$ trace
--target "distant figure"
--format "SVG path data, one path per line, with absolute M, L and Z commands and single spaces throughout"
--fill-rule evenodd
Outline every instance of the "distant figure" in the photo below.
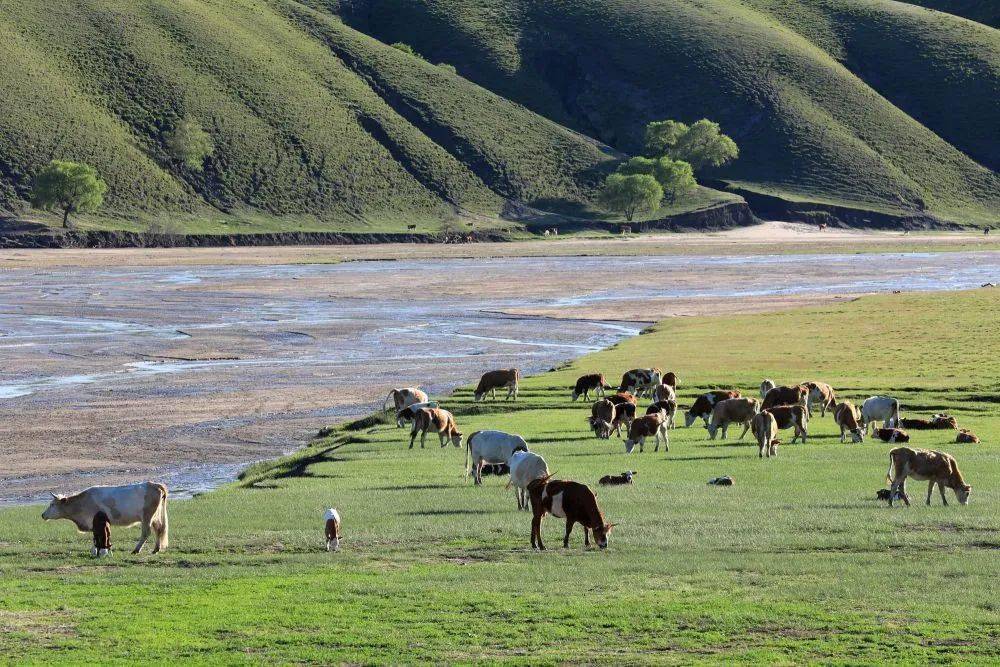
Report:
M 819 226 L 819 231 L 823 231 L 827 229 L 827 223 L 821 223 Z
M 341 518 L 336 508 L 328 508 L 325 513 L 325 528 L 327 551 L 335 552 L 339 550 L 341 523 Z
M 94 544 L 91 555 L 101 558 L 111 555 L 112 551 L 110 527 L 110 521 L 107 515 L 104 511 L 100 511 L 95 514 L 93 521 L 93 538 Z
M 988 227 L 987 226 L 984 230 L 984 235 L 989 235 L 990 233 L 990 228 Z
M 558 228 L 552 228 L 551 232 L 553 236 L 558 236 L 559 233 Z
M 550 231 L 549 229 L 545 229 L 543 234 L 547 237 L 550 235 Z

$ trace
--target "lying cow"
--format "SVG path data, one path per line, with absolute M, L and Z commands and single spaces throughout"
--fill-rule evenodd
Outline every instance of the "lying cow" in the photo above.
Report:
M 741 397 L 741 393 L 737 390 L 714 390 L 699 396 L 689 410 L 685 413 L 685 426 L 690 427 L 695 421 L 699 417 L 703 419 L 706 427 L 708 426 L 714 406 L 717 402 L 724 400 Z
M 958 430 L 958 424 L 955 417 L 943 414 L 935 414 L 930 420 L 919 418 L 900 418 L 900 427 L 913 430 Z
M 662 371 L 656 367 L 645 369 L 632 369 L 623 374 L 619 392 L 630 392 L 640 397 L 644 395 L 651 395 L 653 391 L 662 381 Z
M 807 441 L 809 424 L 807 411 L 803 406 L 797 405 L 792 406 L 781 406 L 770 408 L 766 411 L 772 414 L 776 421 L 778 430 L 794 428 L 794 434 L 791 441 L 792 445 L 800 438 L 803 444 Z
M 572 394 L 572 399 L 574 402 L 581 396 L 586 400 L 590 400 L 589 392 L 594 391 L 597 396 L 604 398 L 606 389 L 612 389 L 606 382 L 604 374 L 599 373 L 583 375 L 577 380 Z
M 485 430 L 472 433 L 466 441 L 466 478 L 472 473 L 476 485 L 482 485 L 482 468 L 484 464 L 507 464 L 512 454 L 518 451 L 528 451 L 527 444 L 521 436 L 494 430 Z
M 968 429 L 963 429 L 956 435 L 956 443 L 969 444 L 977 444 L 981 442 L 979 437 Z
M 341 516 L 336 508 L 329 508 L 325 511 L 324 518 L 325 525 L 326 547 L 328 552 L 334 552 L 339 551 L 340 546 L 341 526 Z
M 151 532 L 155 534 L 154 554 L 168 547 L 167 487 L 162 484 L 148 481 L 124 486 L 94 486 L 72 496 L 52 494 L 53 499 L 41 517 L 46 520 L 67 519 L 73 522 L 80 532 L 92 532 L 94 519 L 99 512 L 105 513 L 111 525 L 126 527 L 141 523 L 141 536 L 132 553 L 139 554 Z
M 507 388 L 507 394 L 504 400 L 517 400 L 521 375 L 517 368 L 489 371 L 482 376 L 474 393 L 474 401 L 483 401 L 488 393 L 492 399 L 496 400 L 496 388 Z
M 598 548 L 605 549 L 608 544 L 608 536 L 614 524 L 607 523 L 597 503 L 596 496 L 586 485 L 572 481 L 552 480 L 547 477 L 533 482 L 529 488 L 533 513 L 531 540 L 532 547 L 541 550 L 545 549 L 541 536 L 541 520 L 547 513 L 566 520 L 566 528 L 563 543 L 564 548 L 568 548 L 570 534 L 575 523 L 580 523 L 583 527 L 585 538 L 585 546 L 590 546 L 589 532 L 593 531 Z
M 769 458 L 777 455 L 777 447 L 781 441 L 777 439 L 778 431 L 778 424 L 774 415 L 770 411 L 764 410 L 755 415 L 751 423 L 753 434 L 757 440 L 759 447 L 759 457 L 762 458 L 766 455 Z
M 825 416 L 827 410 L 833 411 L 837 404 L 835 393 L 832 387 L 828 384 L 820 382 L 811 381 L 802 383 L 808 389 L 807 408 L 810 412 L 813 405 L 819 404 L 821 411 L 821 416 Z
M 421 432 L 421 448 L 425 448 L 426 433 L 431 429 L 438 434 L 441 447 L 445 447 L 450 440 L 455 447 L 461 447 L 462 441 L 462 434 L 458 431 L 453 414 L 440 408 L 421 408 L 414 416 L 410 440 L 409 449 L 413 448 L 417 433 Z
M 662 411 L 666 413 L 667 424 L 669 429 L 675 428 L 675 418 L 678 407 L 676 399 L 666 399 L 652 403 L 646 410 L 647 415 Z
M 667 416 L 664 410 L 659 411 L 636 419 L 630 425 L 628 431 L 628 437 L 625 441 L 625 452 L 630 454 L 638 443 L 640 453 L 643 452 L 645 439 L 650 436 L 655 438 L 655 445 L 654 452 L 658 450 L 662 438 L 666 451 L 669 451 L 669 436 L 667 426 Z
M 401 427 L 408 423 L 412 423 L 416 414 L 420 409 L 427 408 L 436 408 L 440 406 L 437 401 L 429 401 L 428 402 L 416 403 L 410 405 L 403 408 L 397 412 L 396 417 L 397 427 Z
M 420 403 L 421 404 L 428 402 L 428 395 L 423 391 L 418 388 L 411 387 L 400 389 L 392 389 L 387 396 L 383 403 L 383 411 L 388 411 L 388 403 L 390 399 L 393 401 L 394 409 L 397 415 L 397 427 L 403 427 L 398 417 L 400 411 L 409 406 Z
M 809 389 L 804 385 L 793 385 L 791 386 L 777 386 L 768 391 L 761 405 L 761 409 L 766 409 L 779 406 L 788 405 L 801 405 L 808 410 L 808 403 Z
M 743 438 L 751 427 L 752 421 L 761 408 L 761 404 L 759 400 L 752 398 L 732 398 L 717 402 L 713 408 L 710 424 L 707 427 L 711 441 L 715 439 L 717 434 L 721 428 L 723 441 L 727 438 L 728 424 L 735 423 L 741 424 L 745 427 L 738 439 Z
M 946 486 L 954 491 L 960 504 L 967 505 L 972 486 L 966 484 L 954 458 L 948 453 L 903 447 L 889 451 L 890 460 L 887 475 L 893 494 L 889 496 L 889 504 L 892 505 L 894 493 L 899 493 L 908 507 L 910 503 L 905 488 L 906 477 L 911 477 L 917 481 L 929 481 L 926 503 L 930 505 L 934 485 L 938 484 L 943 505 L 948 505 L 944 490 Z
M 861 408 L 861 421 L 867 435 L 870 428 L 876 427 L 876 422 L 882 420 L 885 428 L 895 427 L 899 425 L 899 419 L 900 405 L 897 399 L 887 396 L 872 396 L 864 401 Z
M 542 457 L 532 452 L 524 451 L 519 451 L 512 454 L 509 461 L 510 477 L 507 487 L 514 486 L 516 490 L 516 497 L 519 511 L 528 509 L 529 491 L 530 485 L 537 480 L 548 478 L 550 473 L 546 463 Z
M 853 443 L 863 443 L 865 433 L 860 423 L 860 411 L 849 401 L 842 401 L 834 410 L 833 414 L 835 423 L 840 427 L 840 442 L 845 444 L 847 434 L 850 433 Z
M 601 485 L 625 485 L 633 483 L 633 478 L 636 473 L 633 471 L 626 471 L 619 475 L 606 475 L 600 478 L 599 483 Z
M 872 436 L 881 440 L 887 443 L 897 443 L 895 442 L 905 443 L 909 442 L 910 437 L 906 431 L 895 428 L 883 428 L 875 427 L 872 432 Z
M 764 379 L 760 385 L 760 395 L 761 399 L 764 399 L 770 390 L 776 387 L 776 385 L 774 381 L 770 379 Z

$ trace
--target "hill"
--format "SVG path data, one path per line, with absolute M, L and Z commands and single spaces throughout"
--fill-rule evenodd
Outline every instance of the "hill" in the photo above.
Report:
M 966 18 L 996 28 L 1000 28 L 1000 6 L 993 0 L 900 0 L 908 3 Z

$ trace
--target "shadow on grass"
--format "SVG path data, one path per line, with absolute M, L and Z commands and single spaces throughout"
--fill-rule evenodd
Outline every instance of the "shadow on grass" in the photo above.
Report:
M 739 459 L 743 459 L 744 457 L 733 455 L 721 455 L 717 456 L 704 456 L 671 458 L 670 460 L 675 462 L 694 461 L 709 461 L 720 460 Z
M 401 516 L 459 516 L 464 515 L 475 516 L 484 514 L 509 513 L 505 510 L 503 511 L 491 509 L 442 509 L 438 510 L 428 510 L 398 513 Z
M 399 491 L 422 490 L 437 490 L 454 488 L 453 486 L 438 484 L 415 484 L 411 485 L 388 486 L 376 487 L 369 487 L 369 490 L 374 491 Z

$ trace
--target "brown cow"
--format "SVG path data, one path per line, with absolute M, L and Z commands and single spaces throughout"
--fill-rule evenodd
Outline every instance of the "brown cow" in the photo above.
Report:
M 849 401 L 842 401 L 834 410 L 833 414 L 835 423 L 840 427 L 840 443 L 846 442 L 846 434 L 851 433 L 852 442 L 857 443 L 863 442 L 864 438 L 864 430 L 860 423 L 860 411 Z
M 604 374 L 599 373 L 583 375 L 577 380 L 572 394 L 572 400 L 575 402 L 581 395 L 586 400 L 590 400 L 589 395 L 590 391 L 595 391 L 597 396 L 602 398 L 605 397 L 605 389 L 612 389 L 606 382 Z
M 781 441 L 777 439 L 778 431 L 778 424 L 774 415 L 769 411 L 762 411 L 753 417 L 752 426 L 752 430 L 753 434 L 757 440 L 759 448 L 759 457 L 762 458 L 766 455 L 769 458 L 777 455 L 777 447 Z
M 676 391 L 679 384 L 679 379 L 676 374 L 672 371 L 667 371 L 663 376 L 661 383 L 672 387 Z
M 95 514 L 93 522 L 93 539 L 94 545 L 92 551 L 92 555 L 101 558 L 112 554 L 112 550 L 110 524 L 110 519 L 104 511 L 100 511 Z
M 887 443 L 894 443 L 898 442 L 903 443 L 909 442 L 910 437 L 906 431 L 895 428 L 887 428 L 875 427 L 872 433 L 873 437 L 878 438 Z
M 794 433 L 791 443 L 795 443 L 800 437 L 803 444 L 807 441 L 808 431 L 808 414 L 804 407 L 799 405 L 792 406 L 781 406 L 770 408 L 766 411 L 773 415 L 776 421 L 778 430 L 785 429 L 794 428 Z
M 741 398 L 741 393 L 737 390 L 713 390 L 699 396 L 695 401 L 691 408 L 685 413 L 685 426 L 690 427 L 699 416 L 703 419 L 707 428 L 711 416 L 714 405 L 719 401 L 734 398 Z
M 943 414 L 935 414 L 930 420 L 919 418 L 900 418 L 900 425 L 901 427 L 913 430 L 958 430 L 958 424 L 955 417 Z
M 726 439 L 729 424 L 735 422 L 745 425 L 739 439 L 743 438 L 749 430 L 753 419 L 760 410 L 760 400 L 752 398 L 733 398 L 720 401 L 713 407 L 711 422 L 707 427 L 710 439 L 714 440 L 719 429 L 722 429 L 722 439 Z
M 665 451 L 669 451 L 669 438 L 667 428 L 667 416 L 664 410 L 660 411 L 637 418 L 628 426 L 628 437 L 625 441 L 625 453 L 631 453 L 637 443 L 642 454 L 644 447 L 644 442 L 647 437 L 654 437 L 656 444 L 654 451 L 658 451 L 661 437 L 665 447 Z
M 519 370 L 515 368 L 490 371 L 482 376 L 474 393 L 474 400 L 478 402 L 484 399 L 487 393 L 491 394 L 491 398 L 496 400 L 496 388 L 507 388 L 508 392 L 504 400 L 517 400 L 519 385 L 519 381 L 521 377 Z
M 633 394 L 626 392 L 619 392 L 606 399 L 617 405 L 624 403 L 629 403 L 635 405 L 637 404 L 637 399 Z
M 612 424 L 616 434 L 620 437 L 623 425 L 627 432 L 636 417 L 636 411 L 637 409 L 635 403 L 619 403 L 616 407 L 615 417 Z
M 809 389 L 804 385 L 796 385 L 794 386 L 778 386 L 770 390 L 764 398 L 761 409 L 785 405 L 803 405 L 808 411 L 808 403 Z
M 439 434 L 440 447 L 445 447 L 450 439 L 456 448 L 462 446 L 462 434 L 457 429 L 454 417 L 451 412 L 438 408 L 421 408 L 414 417 L 409 448 L 413 448 L 417 432 L 421 432 L 421 449 L 425 446 L 426 435 L 429 430 L 433 430 Z
M 548 513 L 566 520 L 566 528 L 563 543 L 564 548 L 568 548 L 570 535 L 574 524 L 579 523 L 583 526 L 585 538 L 585 546 L 590 546 L 589 531 L 593 531 L 598 548 L 605 549 L 608 544 L 608 536 L 614 524 L 607 523 L 597 503 L 596 496 L 586 485 L 574 481 L 552 480 L 548 476 L 531 483 L 528 488 L 530 495 L 533 514 L 531 536 L 531 546 L 540 550 L 545 550 L 540 531 L 542 518 Z
M 886 481 L 891 484 L 891 492 L 888 505 L 893 504 L 893 496 L 898 492 L 908 507 L 910 503 L 904 486 L 907 476 L 919 481 L 929 481 L 926 503 L 930 505 L 934 485 L 938 484 L 943 505 L 948 505 L 944 490 L 946 486 L 954 491 L 960 504 L 967 505 L 972 486 L 966 484 L 954 458 L 950 455 L 942 452 L 902 447 L 889 451 L 890 462 Z
M 666 414 L 666 419 L 668 428 L 675 428 L 675 417 L 677 409 L 677 403 L 676 399 L 667 399 L 665 400 L 660 400 L 651 404 L 646 411 L 647 415 L 655 413 L 663 410 Z
M 588 421 L 596 436 L 601 439 L 609 439 L 616 419 L 616 407 L 614 403 L 607 399 L 601 399 L 592 404 L 592 413 Z
M 981 442 L 979 437 L 969 430 L 967 429 L 963 429 L 956 435 L 956 443 L 969 444 L 976 444 Z
M 825 416 L 827 410 L 833 411 L 837 404 L 834 390 L 830 385 L 822 382 L 809 381 L 802 383 L 808 390 L 807 409 L 811 411 L 812 405 L 819 403 L 821 410 L 821 416 Z

